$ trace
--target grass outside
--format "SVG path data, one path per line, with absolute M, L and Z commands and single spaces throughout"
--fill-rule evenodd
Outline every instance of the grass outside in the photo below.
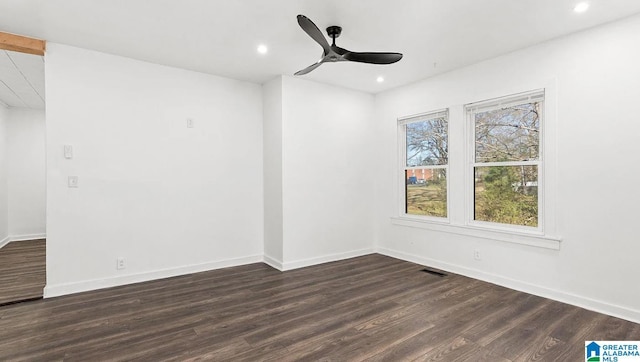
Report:
M 407 214 L 416 215 L 424 215 L 438 217 L 447 217 L 446 181 L 441 183 L 431 183 L 426 185 L 422 184 L 412 185 L 407 185 Z

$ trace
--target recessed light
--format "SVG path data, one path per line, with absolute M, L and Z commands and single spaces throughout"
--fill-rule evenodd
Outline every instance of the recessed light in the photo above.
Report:
M 266 45 L 262 44 L 257 47 L 257 52 L 261 54 L 266 54 L 268 51 L 268 49 Z
M 578 13 L 582 13 L 588 10 L 589 6 L 589 3 L 585 2 L 581 2 L 577 4 L 576 4 L 574 8 L 574 12 Z
M 382 76 L 378 76 L 376 80 L 379 84 L 380 83 L 384 82 L 384 78 Z

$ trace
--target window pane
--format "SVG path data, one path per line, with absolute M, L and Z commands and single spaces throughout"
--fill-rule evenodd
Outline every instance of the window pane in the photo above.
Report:
M 490 167 L 475 167 L 475 220 L 494 222 L 508 224 L 538 227 L 538 166 L 492 166 Z
M 438 217 L 447 217 L 447 194 L 446 169 L 413 169 L 405 171 L 406 187 L 406 194 L 405 213 L 413 215 L 424 215 Z
M 416 122 L 406 124 L 406 166 L 411 167 L 433 165 L 446 165 L 448 157 L 447 122 L 446 117 L 440 117 L 432 119 Z
M 539 134 L 541 102 L 534 102 L 475 114 L 475 146 L 476 162 L 494 162 L 535 160 L 539 159 Z

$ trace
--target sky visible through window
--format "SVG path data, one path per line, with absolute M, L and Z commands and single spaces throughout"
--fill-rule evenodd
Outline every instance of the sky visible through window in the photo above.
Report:
M 448 161 L 447 121 L 445 117 L 439 117 L 422 121 L 410 123 L 406 125 L 406 143 L 407 147 L 406 152 L 406 167 L 412 167 L 423 166 L 446 165 Z

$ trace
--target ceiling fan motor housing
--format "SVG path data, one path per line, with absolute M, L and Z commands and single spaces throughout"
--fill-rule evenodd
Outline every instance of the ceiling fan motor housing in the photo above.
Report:
M 329 26 L 326 30 L 329 37 L 333 38 L 334 39 L 340 36 L 342 29 L 340 26 Z

